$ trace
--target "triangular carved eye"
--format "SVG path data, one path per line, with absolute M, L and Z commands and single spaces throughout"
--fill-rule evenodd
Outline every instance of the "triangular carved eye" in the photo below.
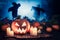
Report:
M 26 22 L 23 22 L 22 27 L 26 26 Z
M 16 24 L 14 25 L 18 26 L 20 25 L 16 22 Z

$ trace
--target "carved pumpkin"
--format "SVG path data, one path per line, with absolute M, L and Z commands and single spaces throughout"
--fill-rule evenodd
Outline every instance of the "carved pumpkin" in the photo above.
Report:
M 51 27 L 47 27 L 46 30 L 47 32 L 51 32 L 52 30 L 52 28 Z
M 28 32 L 29 32 L 30 27 L 30 23 L 25 19 L 20 19 L 22 20 L 18 19 L 12 22 L 12 26 L 11 26 L 13 31 L 15 32 L 13 33 L 20 34 L 24 34 Z

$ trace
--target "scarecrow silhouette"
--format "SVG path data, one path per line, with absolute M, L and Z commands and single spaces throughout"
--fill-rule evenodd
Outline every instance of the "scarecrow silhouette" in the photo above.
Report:
M 8 10 L 8 12 L 12 11 L 12 15 L 13 19 L 17 17 L 17 11 L 18 9 L 21 5 L 19 3 L 17 4 L 14 2 L 12 3 L 13 7 L 10 7 Z
M 40 12 L 42 12 L 40 11 L 45 12 L 44 9 L 40 8 L 40 5 L 37 5 L 37 7 L 33 6 L 32 7 L 33 11 L 34 9 L 34 16 L 37 22 L 39 19 L 38 19 L 40 16 Z

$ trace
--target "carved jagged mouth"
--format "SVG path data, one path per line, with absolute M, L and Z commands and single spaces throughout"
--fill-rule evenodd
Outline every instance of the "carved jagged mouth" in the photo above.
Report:
M 22 33 L 26 33 L 26 30 L 24 28 L 20 29 L 19 27 L 19 32 Z

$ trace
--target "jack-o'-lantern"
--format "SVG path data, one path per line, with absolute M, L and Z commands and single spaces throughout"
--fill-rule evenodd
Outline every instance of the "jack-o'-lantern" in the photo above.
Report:
M 59 25 L 52 25 L 52 28 L 56 30 L 59 30 Z
M 47 27 L 46 30 L 48 32 L 52 32 L 52 28 L 51 27 Z
M 10 24 L 6 24 L 2 25 L 1 29 L 4 31 L 6 31 L 6 28 L 10 27 Z
M 24 34 L 28 32 L 29 32 L 30 27 L 30 23 L 25 19 L 20 19 L 22 20 L 18 19 L 12 22 L 12 26 L 11 26 L 13 31 L 15 32 L 13 33 L 20 34 Z

